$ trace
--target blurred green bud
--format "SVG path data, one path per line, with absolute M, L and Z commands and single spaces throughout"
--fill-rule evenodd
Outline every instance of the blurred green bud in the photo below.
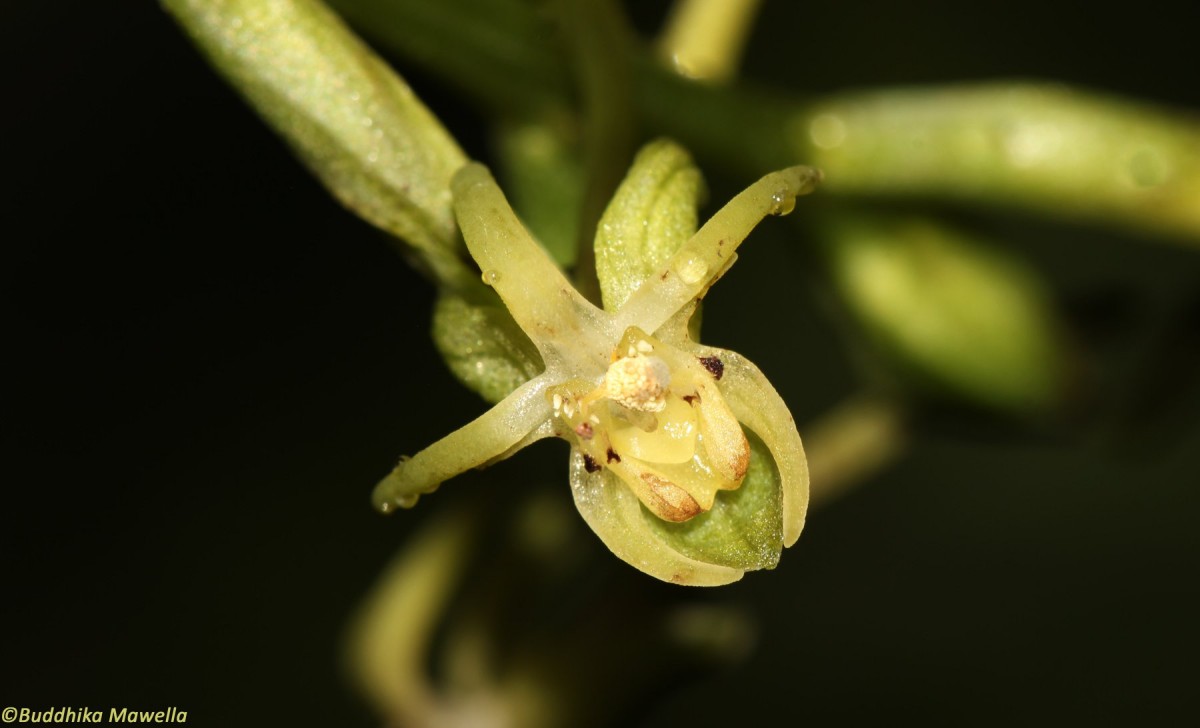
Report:
M 596 267 L 605 309 L 618 310 L 641 283 L 695 233 L 697 226 L 697 206 L 704 194 L 703 181 L 689 154 L 673 142 L 661 140 L 649 144 L 640 151 L 623 183 L 619 186 L 599 222 L 595 240 Z
M 490 290 L 468 293 L 444 292 L 438 297 L 433 314 L 432 332 L 435 345 L 454 375 L 469 388 L 494 405 L 543 370 L 543 365 L 536 349 L 530 340 L 521 330 L 498 298 Z
M 860 217 L 839 219 L 829 227 L 827 249 L 837 290 L 873 341 L 899 367 L 909 383 L 928 390 L 947 392 L 987 407 L 1024 414 L 1047 410 L 1059 402 L 1063 356 L 1051 304 L 1034 273 L 1012 258 L 935 223 L 914 219 Z
M 412 92 L 402 79 L 346 28 L 339 18 L 317 0 L 161 0 L 218 71 L 235 87 L 341 203 L 368 221 L 407 242 L 439 283 L 463 282 L 470 275 L 464 263 L 451 208 L 450 178 L 467 160 L 451 136 Z

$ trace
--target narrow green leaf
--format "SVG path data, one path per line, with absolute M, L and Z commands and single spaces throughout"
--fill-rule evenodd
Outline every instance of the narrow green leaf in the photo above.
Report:
M 697 206 L 703 193 L 703 183 L 700 173 L 685 150 L 671 141 L 659 140 L 646 145 L 637 155 L 629 171 L 600 220 L 595 241 L 596 264 L 605 310 L 618 310 L 647 276 L 656 271 L 697 230 Z
M 657 535 L 674 550 L 698 561 L 745 570 L 773 569 L 778 563 L 783 546 L 781 490 L 779 475 L 767 448 L 752 432 L 746 431 L 752 453 L 748 472 L 738 490 L 719 492 L 711 510 L 682 523 L 669 523 L 658 518 L 643 507 L 643 518 Z
M 162 0 L 216 68 L 291 147 L 323 184 L 346 206 L 371 223 L 407 241 L 440 283 L 464 282 L 471 274 L 460 258 L 461 249 L 451 209 L 450 176 L 467 161 L 454 140 L 400 78 L 317 0 Z

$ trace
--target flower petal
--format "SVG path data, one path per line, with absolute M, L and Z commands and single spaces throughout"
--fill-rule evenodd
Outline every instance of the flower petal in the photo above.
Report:
M 673 549 L 692 558 L 733 568 L 753 570 L 774 568 L 778 563 L 783 546 L 782 529 L 782 498 L 779 474 L 765 445 L 752 433 L 748 433 L 752 455 L 748 471 L 738 490 L 719 492 L 710 510 L 682 523 L 665 522 L 647 511 L 643 511 L 643 520 Z
M 521 224 L 488 170 L 476 162 L 459 169 L 452 182 L 455 212 L 469 251 L 482 270 L 484 281 L 495 289 L 518 324 L 538 347 L 548 369 L 554 369 L 562 360 L 599 362 L 607 359 L 609 343 L 613 340 L 610 318 L 580 295 L 549 256 Z
M 481 416 L 426 448 L 411 458 L 401 460 L 391 473 L 376 486 L 372 498 L 377 508 L 386 512 L 396 507 L 412 507 L 420 494 L 432 492 L 444 481 L 473 467 L 479 466 L 514 452 L 514 446 L 524 441 L 531 432 L 537 431 L 549 418 L 552 411 L 544 393 L 552 382 L 543 374 L 526 383 Z
M 693 351 L 698 356 L 718 358 L 723 368 L 720 389 L 725 401 L 739 421 L 760 437 L 769 450 L 780 475 L 783 501 L 783 544 L 789 547 L 796 542 L 803 527 L 809 499 L 809 479 L 807 463 L 800 437 L 791 414 L 786 404 L 761 371 L 750 361 L 736 352 L 693 344 Z
M 623 330 L 633 324 L 653 333 L 690 301 L 702 296 L 707 289 L 728 267 L 736 249 L 756 225 L 768 214 L 785 214 L 792 209 L 795 197 L 812 191 L 821 177 L 820 171 L 810 167 L 796 166 L 766 175 L 734 198 L 719 211 L 693 236 L 674 253 L 664 266 L 649 276 L 631 296 L 617 313 L 617 330 Z
M 719 586 L 739 580 L 744 574 L 743 570 L 702 562 L 684 555 L 672 549 L 649 526 L 642 513 L 641 503 L 616 475 L 607 469 L 588 473 L 582 454 L 573 447 L 570 462 L 570 480 L 576 506 L 584 520 L 614 554 L 636 568 L 663 581 L 692 586 Z

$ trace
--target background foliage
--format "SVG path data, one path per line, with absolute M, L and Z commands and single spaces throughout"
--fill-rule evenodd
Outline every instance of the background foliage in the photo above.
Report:
M 197 725 L 375 724 L 338 671 L 340 633 L 356 602 L 417 520 L 380 518 L 367 507 L 367 491 L 398 451 L 451 429 L 483 407 L 437 360 L 427 334 L 433 292 L 372 230 L 340 209 L 206 66 L 156 6 L 149 3 L 19 3 L 0 10 L 6 112 L 0 120 L 6 142 L 4 306 L 16 369 L 5 391 L 10 471 L 2 526 L 4 705 L 179 705 Z M 1003 240 L 1046 274 L 1077 343 L 1080 404 L 1066 421 L 1034 429 L 950 409 L 925 416 L 907 456 L 868 485 L 818 512 L 780 567 L 703 599 L 748 605 L 762 642 L 742 666 L 701 681 L 660 683 L 632 702 L 625 725 L 674 725 L 793 716 L 796 720 L 1005 724 L 1017 719 L 1158 723 L 1196 713 L 1192 692 L 1200 502 L 1200 266 L 1194 250 L 1094 226 L 1072 226 L 1008 212 L 950 212 Z M 1200 110 L 1189 50 L 1194 11 L 1175 5 L 1014 4 L 775 3 L 766 6 L 745 67 L 746 76 L 808 92 L 887 84 L 1024 77 L 1063 81 Z M 804 422 L 852 391 L 853 378 L 801 240 L 785 226 L 760 234 L 706 311 L 706 339 L 754 357 Z M 463 492 L 508 478 L 568 498 L 559 446 L 455 484 Z M 491 156 L 475 111 L 407 66 L 404 75 L 476 158 Z M 745 313 L 772 303 L 780 288 L 795 291 L 797 320 L 782 343 Z M 637 2 L 637 24 L 652 31 L 663 6 Z M 653 605 L 672 594 L 667 586 L 643 584 L 638 598 Z M 739 185 L 706 169 L 715 200 Z M 627 568 L 612 559 L 598 579 Z

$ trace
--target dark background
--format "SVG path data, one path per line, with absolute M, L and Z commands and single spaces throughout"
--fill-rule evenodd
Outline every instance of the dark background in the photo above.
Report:
M 367 506 L 370 487 L 400 452 L 413 452 L 484 409 L 445 372 L 426 335 L 433 289 L 400 261 L 380 235 L 339 208 L 205 64 L 153 2 L 6 3 L 0 10 L 4 188 L 5 451 L 0 699 L 3 706 L 180 707 L 195 725 L 372 725 L 373 717 L 339 670 L 341 632 L 359 599 L 417 522 L 441 508 L 435 495 L 414 512 L 383 519 Z M 832 724 L 908 721 L 982 725 L 1035 722 L 1169 724 L 1196 717 L 1200 412 L 1200 253 L 1164 242 L 992 213 L 978 220 L 1044 269 L 1088 367 L 1090 401 L 1070 422 L 1034 431 L 955 412 L 926 419 L 910 454 L 860 490 L 818 512 L 776 572 L 751 575 L 718 598 L 746 605 L 759 620 L 762 645 L 744 666 L 691 685 L 672 685 L 632 712 L 645 726 L 774 722 Z M 895 83 L 1010 78 L 1055 79 L 1198 110 L 1193 12 L 1179 6 L 1028 2 L 904 4 L 768 3 L 745 68 L 749 77 L 809 92 Z M 803 294 L 788 330 L 746 316 L 792 284 L 800 257 L 784 227 L 762 233 L 711 297 L 706 339 L 755 358 L 806 422 L 853 388 L 853 377 L 815 294 Z M 416 69 L 401 69 L 476 157 L 489 154 L 474 113 Z M 493 479 L 543 479 L 569 504 L 562 447 L 546 445 L 522 453 Z M 641 27 L 654 27 L 657 7 L 637 11 Z

